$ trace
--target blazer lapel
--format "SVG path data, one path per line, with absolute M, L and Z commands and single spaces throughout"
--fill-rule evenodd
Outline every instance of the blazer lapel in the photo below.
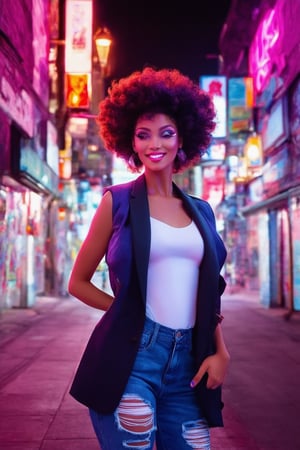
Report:
M 144 175 L 140 175 L 134 182 L 130 200 L 130 219 L 132 234 L 133 249 L 134 259 L 136 263 L 136 270 L 143 300 L 146 303 L 146 290 L 147 274 L 150 250 L 150 241 L 151 237 L 150 218 L 149 207 L 147 197 L 146 181 Z
M 196 206 L 192 199 L 187 195 L 183 192 L 174 184 L 174 192 L 182 199 L 184 207 L 187 212 L 191 217 L 194 221 L 200 232 L 204 241 L 205 247 L 204 260 L 203 262 L 207 263 L 212 269 L 212 274 L 219 267 L 219 263 L 218 258 L 215 239 L 207 219 Z

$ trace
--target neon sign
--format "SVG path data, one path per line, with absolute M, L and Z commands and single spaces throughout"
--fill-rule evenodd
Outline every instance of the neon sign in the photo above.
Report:
M 273 70 L 274 56 L 279 39 L 280 33 L 278 13 L 275 9 L 271 9 L 265 16 L 258 28 L 254 39 L 250 49 L 249 60 L 249 65 L 251 74 L 253 77 L 255 87 L 257 92 L 261 92 L 264 88 Z

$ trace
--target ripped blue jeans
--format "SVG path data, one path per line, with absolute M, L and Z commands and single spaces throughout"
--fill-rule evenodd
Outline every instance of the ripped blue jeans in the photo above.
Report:
M 167 450 L 210 449 L 210 437 L 207 423 L 196 400 L 194 390 L 189 386 L 196 370 L 191 352 L 192 344 L 192 329 L 174 330 L 161 325 L 147 318 L 141 339 L 140 346 L 132 372 L 121 400 L 115 412 L 110 415 L 102 415 L 90 409 L 90 414 L 93 425 L 102 450 L 118 450 L 131 449 L 140 450 L 153 449 L 156 441 L 156 450 Z

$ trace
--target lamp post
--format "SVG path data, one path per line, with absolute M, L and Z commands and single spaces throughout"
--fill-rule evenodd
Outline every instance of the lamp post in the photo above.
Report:
M 109 54 L 110 49 L 112 41 L 111 33 L 109 31 L 106 27 L 102 28 L 99 28 L 96 32 L 94 38 L 96 46 L 99 61 L 101 68 L 102 72 L 103 70 L 102 76 L 105 76 L 106 72 Z
M 99 102 L 105 97 L 105 81 L 107 74 L 107 68 L 110 49 L 112 42 L 112 37 L 110 31 L 105 27 L 98 29 L 94 35 L 94 40 L 97 56 L 94 54 L 93 58 L 94 66 L 93 64 L 92 85 L 92 96 L 91 109 L 92 114 L 97 114 Z
M 94 45 L 92 75 L 92 92 L 90 106 L 90 114 L 88 118 L 88 140 L 87 145 L 89 165 L 92 172 L 102 179 L 103 184 L 105 179 L 110 179 L 111 167 L 111 155 L 105 149 L 99 135 L 99 131 L 95 120 L 99 111 L 99 103 L 102 101 L 106 94 L 106 82 L 108 61 L 110 49 L 112 42 L 112 38 L 111 34 L 107 28 L 104 27 L 97 30 L 93 37 Z

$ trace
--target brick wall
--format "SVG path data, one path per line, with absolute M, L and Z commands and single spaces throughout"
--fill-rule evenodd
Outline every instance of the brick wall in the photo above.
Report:
M 32 28 L 31 0 L 24 0 L 6 1 L 2 0 L 1 5 L 0 24 L 1 38 L 7 41 L 6 51 L 8 52 L 5 56 L 9 59 L 30 83 L 32 83 L 34 61 L 33 60 L 33 54 L 32 43 L 33 39 Z M 10 52 L 7 51 L 10 46 Z

